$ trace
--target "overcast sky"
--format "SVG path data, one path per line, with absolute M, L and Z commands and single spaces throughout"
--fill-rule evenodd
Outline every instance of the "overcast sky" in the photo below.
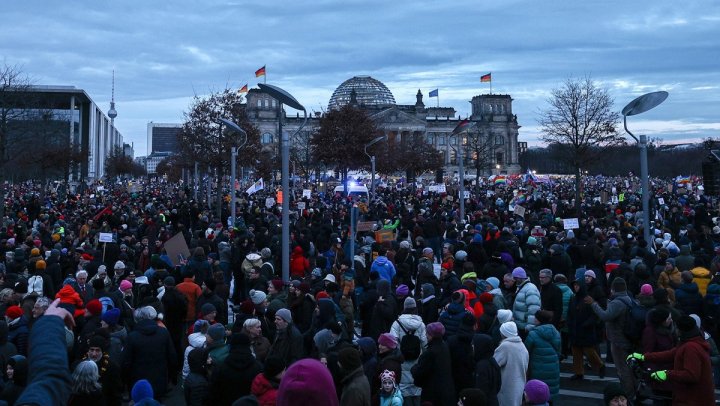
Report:
M 720 4 L 717 0 L 669 1 L 583 1 L 571 0 L 437 1 L 316 0 L 312 1 L 149 1 L 145 0 L 56 2 L 29 0 L 3 2 L 0 35 L 0 57 L 7 65 L 18 65 L 39 85 L 71 85 L 85 90 L 106 112 L 110 104 L 112 72 L 115 68 L 116 125 L 126 141 L 135 145 L 136 156 L 145 154 L 147 122 L 181 122 L 193 95 L 258 84 L 253 71 L 266 64 L 268 81 L 289 91 L 310 110 L 324 110 L 335 87 L 355 75 L 369 75 L 387 84 L 399 104 L 413 104 L 418 88 L 424 93 L 426 106 L 436 104 L 426 93 L 438 87 L 441 105 L 454 107 L 463 118 L 470 113 L 469 100 L 475 95 L 489 92 L 489 86 L 478 78 L 492 71 L 492 93 L 511 94 L 520 126 L 520 139 L 538 145 L 537 119 L 551 90 L 569 78 L 589 75 L 612 92 L 617 110 L 645 91 L 666 90 L 671 96 L 658 108 L 631 119 L 629 126 L 635 134 L 644 133 L 671 143 L 720 136 Z

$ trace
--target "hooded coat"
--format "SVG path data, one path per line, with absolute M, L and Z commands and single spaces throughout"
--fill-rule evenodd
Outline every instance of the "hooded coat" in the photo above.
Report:
M 560 377 L 560 373 L 559 356 L 561 352 L 561 341 L 560 334 L 552 324 L 544 324 L 536 327 L 530 331 L 525 342 L 530 358 L 529 378 L 541 380 L 547 384 L 550 390 L 551 396 L 555 396 L 559 393 Z
M 675 289 L 675 308 L 684 312 L 686 315 L 695 314 L 703 317 L 703 299 L 698 287 L 693 281 L 689 283 L 683 283 Z
M 389 333 L 397 338 L 398 343 L 400 343 L 402 338 L 406 335 L 406 331 L 409 333 L 413 332 L 420 339 L 423 348 L 426 347 L 427 343 L 426 327 L 421 317 L 414 314 L 401 314 L 398 318 L 392 325 Z
M 309 261 L 303 254 L 303 250 L 301 246 L 296 246 L 293 250 L 291 254 L 289 268 L 291 277 L 296 278 L 304 278 L 309 271 L 310 267 Z
M 579 290 L 571 300 L 569 305 L 567 325 L 570 341 L 570 345 L 576 347 L 594 347 L 598 342 L 598 335 L 596 329 L 598 325 L 598 319 L 591 306 L 583 302 L 587 294 L 584 286 L 581 284 Z
M 136 324 L 135 329 L 128 336 L 123 362 L 123 369 L 127 375 L 126 382 L 135 382 L 141 379 L 147 379 L 153 388 L 153 392 L 156 399 L 161 399 L 167 390 L 168 374 L 169 368 L 174 368 L 177 361 L 175 350 L 170 335 L 166 329 L 158 326 L 154 320 L 142 320 Z
M 373 262 L 371 266 L 370 272 L 377 271 L 381 279 L 387 280 L 388 282 L 392 282 L 393 277 L 395 276 L 396 272 L 394 265 L 389 261 L 387 257 L 383 256 L 378 256 Z
M 5 384 L 5 386 L 0 394 L 0 400 L 4 400 L 10 405 L 14 404 L 24 390 L 27 384 L 28 370 L 28 360 L 23 356 L 19 355 L 15 355 L 8 360 L 8 364 L 12 365 L 14 369 L 13 379 Z
M 330 406 L 337 406 L 339 404 L 334 383 L 331 375 L 327 367 L 318 361 L 313 359 L 303 359 L 290 366 L 285 373 L 278 389 L 277 406 L 317 406 L 321 405 Z
M 251 387 L 251 394 L 256 397 L 259 406 L 275 406 L 277 401 L 277 392 L 279 385 L 279 381 L 268 379 L 264 373 L 259 373 L 252 382 Z
M 209 383 L 206 376 L 206 357 L 202 350 L 198 350 L 190 353 L 187 357 L 187 362 L 189 366 L 189 373 L 184 380 L 183 385 L 184 395 L 187 406 L 201 406 L 205 405 L 209 394 Z

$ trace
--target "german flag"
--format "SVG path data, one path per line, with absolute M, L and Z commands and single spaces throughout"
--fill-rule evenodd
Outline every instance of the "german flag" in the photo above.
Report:
M 266 66 L 264 66 L 255 71 L 255 75 L 256 77 L 265 76 L 266 74 Z
M 248 93 L 248 86 L 246 83 L 243 87 L 238 90 L 238 94 Z
M 487 73 L 489 74 L 482 75 L 480 79 L 481 82 L 491 82 L 491 73 Z

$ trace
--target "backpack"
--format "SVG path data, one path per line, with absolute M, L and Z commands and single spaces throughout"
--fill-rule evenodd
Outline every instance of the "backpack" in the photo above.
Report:
M 630 298 L 629 302 L 622 301 L 628 308 L 623 325 L 623 333 L 634 346 L 641 342 L 643 331 L 645 327 L 648 309 L 642 306 L 637 300 Z
M 405 357 L 407 359 L 411 360 L 416 359 L 419 357 L 422 350 L 422 343 L 419 337 L 415 334 L 416 330 L 415 329 L 411 330 L 406 329 L 404 325 L 403 325 L 398 318 L 397 322 L 405 334 L 400 341 L 400 345 L 401 351 Z
M 32 275 L 28 280 L 28 293 L 36 293 L 39 297 L 43 296 L 43 277 L 39 275 Z

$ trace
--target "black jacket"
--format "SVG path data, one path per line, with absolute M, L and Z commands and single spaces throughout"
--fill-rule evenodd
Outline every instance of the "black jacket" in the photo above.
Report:
M 230 405 L 239 398 L 250 394 L 252 382 L 256 375 L 260 373 L 262 369 L 261 365 L 253 356 L 249 347 L 245 345 L 232 347 L 228 356 L 225 361 L 214 367 L 210 382 L 210 393 L 209 404 L 218 405 Z
M 563 295 L 561 289 L 550 281 L 547 285 L 540 285 L 541 303 L 541 309 L 553 312 L 552 324 L 559 329 L 560 325 L 560 321 L 562 317 L 563 309 Z
M 428 401 L 435 405 L 456 405 L 457 399 L 453 380 L 451 360 L 448 345 L 441 339 L 434 338 L 430 341 L 426 350 L 420 357 L 417 364 L 411 368 L 411 372 L 416 386 L 422 388 L 421 401 Z
M 158 326 L 154 320 L 142 320 L 136 324 L 135 330 L 128 335 L 123 362 L 123 369 L 127 376 L 126 382 L 135 382 L 141 379 L 148 379 L 153 389 L 155 399 L 160 399 L 165 395 L 168 379 L 168 369 L 176 366 L 177 359 L 175 349 L 170 335 L 166 329 Z

